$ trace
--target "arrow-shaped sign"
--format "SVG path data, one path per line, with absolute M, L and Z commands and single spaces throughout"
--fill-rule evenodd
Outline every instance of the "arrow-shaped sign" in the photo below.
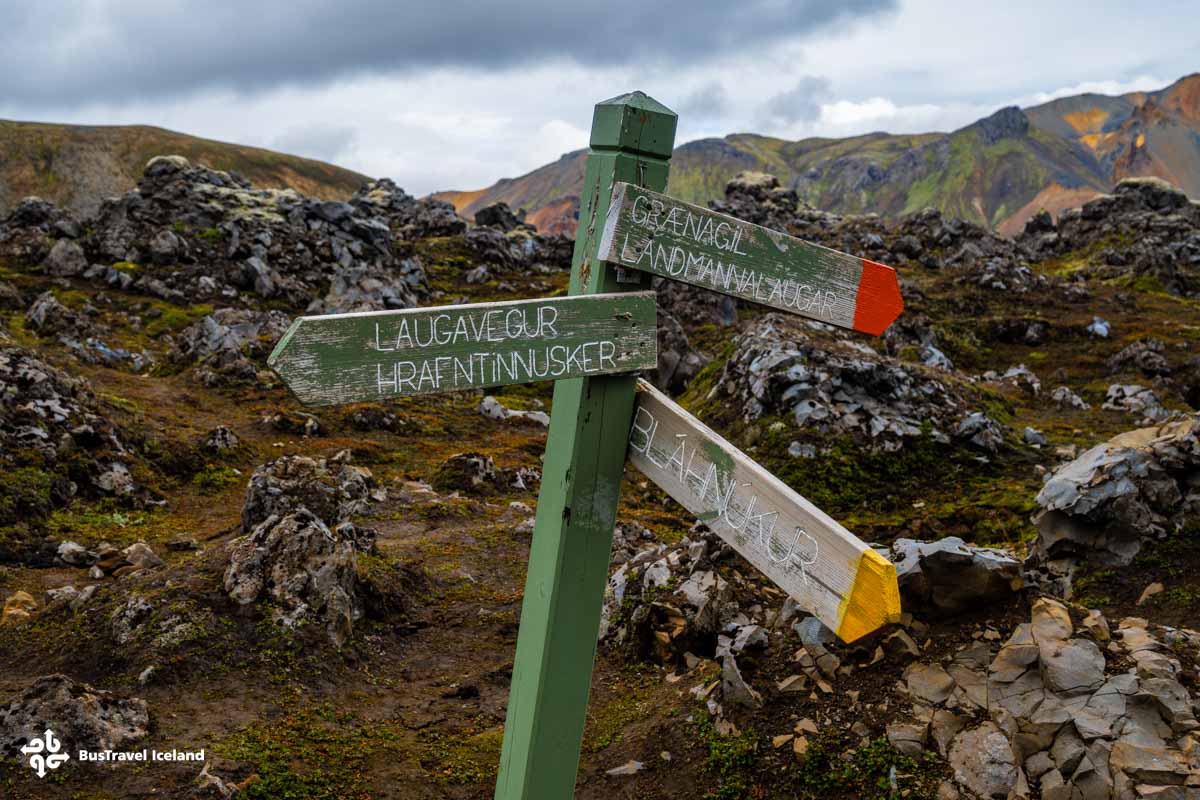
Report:
M 267 362 L 304 405 L 318 405 L 375 401 L 394 397 L 454 391 L 530 382 L 632 372 L 657 366 L 656 305 L 653 291 L 444 306 L 425 309 L 353 313 L 297 318 L 275 348 Z
M 638 380 L 636 412 L 630 436 L 629 460 L 641 471 L 845 641 L 853 641 L 889 622 L 898 621 L 901 609 L 895 566 L 850 532 L 644 380 Z
M 598 250 L 599 258 L 624 268 L 631 268 L 692 284 L 846 328 L 879 336 L 904 309 L 895 271 L 890 267 L 843 253 L 629 184 L 619 182 L 614 188 L 609 214 Z

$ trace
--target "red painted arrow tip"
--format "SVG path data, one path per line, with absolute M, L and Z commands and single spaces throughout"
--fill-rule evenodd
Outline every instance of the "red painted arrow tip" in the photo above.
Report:
M 899 288 L 897 274 L 893 268 L 863 258 L 861 276 L 856 299 L 854 322 L 854 329 L 873 335 L 881 335 L 903 310 L 903 302 Z

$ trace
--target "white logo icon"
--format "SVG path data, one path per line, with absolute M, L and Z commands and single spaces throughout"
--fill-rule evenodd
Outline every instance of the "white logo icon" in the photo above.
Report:
M 44 778 L 48 769 L 53 771 L 69 760 L 70 756 L 62 751 L 62 743 L 51 730 L 47 729 L 44 733 L 43 738 L 35 738 L 27 745 L 21 748 L 22 753 L 29 756 L 30 767 L 36 771 L 39 778 Z

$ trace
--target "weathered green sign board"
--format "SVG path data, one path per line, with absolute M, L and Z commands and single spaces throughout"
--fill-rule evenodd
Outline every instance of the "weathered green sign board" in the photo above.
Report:
M 904 309 L 894 269 L 814 244 L 627 183 L 616 185 L 598 251 L 599 258 L 614 264 L 695 285 L 839 326 L 875 335 L 881 334 Z
M 637 390 L 638 401 L 630 433 L 629 458 L 637 468 L 827 626 L 845 641 L 852 641 L 900 617 L 900 604 L 894 565 L 870 548 L 846 529 L 648 383 L 639 380 Z
M 632 463 L 848 642 L 899 616 L 895 568 L 845 529 L 633 373 L 656 366 L 655 294 L 645 291 L 651 274 L 677 279 L 841 326 L 878 335 L 903 309 L 892 268 L 815 246 L 657 193 L 665 187 L 677 121 L 676 114 L 639 91 L 596 104 L 571 271 L 570 297 L 299 318 L 270 355 L 269 363 L 303 404 L 314 405 L 358 402 L 544 380 L 556 381 L 495 795 L 496 800 L 565 800 L 573 795 L 626 452 Z
M 656 307 L 653 292 L 643 292 L 450 306 L 435 308 L 302 317 L 294 321 L 267 361 L 298 398 L 308 406 L 374 401 L 395 397 L 491 387 L 503 385 L 637 371 L 656 365 Z

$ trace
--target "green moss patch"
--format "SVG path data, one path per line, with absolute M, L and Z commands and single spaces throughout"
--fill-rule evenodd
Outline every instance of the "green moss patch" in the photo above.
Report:
M 190 325 L 197 320 L 212 313 L 214 309 L 213 305 L 203 304 L 193 305 L 185 309 L 175 306 L 163 304 L 155 306 L 160 313 L 146 325 L 144 331 L 149 338 L 157 338 L 166 333 L 177 333 Z
M 253 724 L 218 744 L 214 749 L 223 757 L 252 764 L 258 779 L 249 783 L 241 796 L 254 800 L 365 800 L 374 794 L 369 790 L 373 776 L 372 764 L 383 758 L 395 758 L 402 750 L 402 738 L 385 725 L 359 720 L 349 714 L 340 714 L 326 706 L 295 711 L 278 719 Z
M 934 800 L 944 772 L 944 763 L 936 753 L 927 751 L 917 758 L 905 756 L 893 749 L 885 739 L 877 738 L 859 746 L 855 737 L 845 731 L 827 729 L 811 740 L 805 762 L 792 779 L 798 791 L 797 798 L 828 800 L 832 798 L 877 798 L 889 800 Z
M 753 730 L 745 730 L 729 736 L 722 736 L 716 731 L 713 718 L 706 710 L 696 714 L 694 725 L 700 745 L 705 752 L 704 772 L 716 785 L 704 795 L 705 800 L 738 800 L 749 797 L 754 781 L 754 768 L 759 756 L 760 744 L 758 735 Z
M 474 784 L 491 784 L 495 779 L 502 743 L 503 729 L 498 727 L 489 729 L 449 735 L 430 730 L 422 733 L 421 739 L 422 745 L 421 763 L 436 783 L 453 785 Z
M 236 469 L 226 465 L 218 465 L 209 463 L 192 477 L 192 481 L 201 491 L 207 494 L 212 494 L 243 483 L 245 479 Z
M 51 495 L 53 483 L 52 475 L 36 467 L 21 467 L 7 470 L 3 480 L 0 484 L 0 520 L 12 520 L 28 516 L 41 517 L 49 513 L 54 505 Z

